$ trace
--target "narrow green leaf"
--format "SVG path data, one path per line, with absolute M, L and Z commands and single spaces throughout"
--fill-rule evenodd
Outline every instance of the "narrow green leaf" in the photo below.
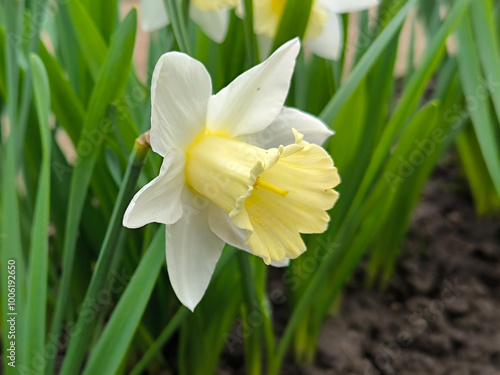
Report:
M 459 134 L 456 140 L 456 144 L 459 158 L 465 175 L 466 176 L 473 196 L 476 212 L 480 215 L 494 214 L 500 210 L 500 199 L 495 189 L 481 151 L 474 128 L 471 125 L 466 127 L 463 132 Z
M 473 35 L 469 16 L 461 24 L 458 30 L 460 45 L 458 57 L 460 74 L 465 95 L 467 99 L 467 103 L 469 111 L 483 156 L 497 192 L 500 196 L 500 150 L 499 141 L 496 136 L 495 127 L 491 114 L 489 103 L 489 96 L 484 87 L 484 83 L 481 68 Z
M 70 7 L 71 17 L 76 34 L 85 59 L 93 77 L 96 78 L 100 71 L 102 65 L 107 54 L 107 47 L 103 38 L 85 7 L 81 4 L 80 0 L 71 0 Z
M 39 54 L 46 68 L 50 83 L 50 91 L 52 108 L 60 125 L 63 127 L 71 139 L 74 145 L 76 145 L 82 129 L 85 112 L 83 107 L 79 99 L 70 84 L 66 79 L 62 70 L 58 62 L 47 50 L 44 44 L 40 44 Z
M 50 210 L 51 135 L 49 123 L 50 103 L 50 92 L 47 74 L 44 65 L 37 55 L 31 54 L 30 59 L 33 81 L 34 97 L 37 111 L 42 143 L 42 164 L 39 179 L 32 231 L 29 263 L 27 313 L 27 348 L 26 352 L 28 360 L 27 365 L 30 369 L 30 374 L 44 374 L 44 368 L 36 365 L 35 358 L 44 352 L 48 266 L 49 259 L 48 250 L 48 237 Z
M 32 97 L 32 78 L 31 65 L 28 63 L 23 80 L 23 86 L 21 92 L 21 96 L 19 114 L 19 131 L 17 139 L 17 146 L 19 154 L 21 153 L 22 145 L 23 144 L 28 124 L 28 120 Z M 47 0 L 33 0 L 29 2 L 29 9 L 33 22 L 28 22 L 29 34 L 28 32 L 29 38 L 25 36 L 29 53 L 36 53 L 38 49 L 40 30 L 41 32 L 42 23 L 38 21 L 44 17 L 46 10 Z
M 95 24 L 99 29 L 101 34 L 106 42 L 108 44 L 115 26 L 118 12 L 117 10 L 118 0 L 109 0 L 105 1 L 97 0 L 84 0 L 89 11 L 93 19 Z
M 58 11 L 55 17 L 55 24 L 57 36 L 58 36 L 56 50 L 56 55 L 61 65 L 68 76 L 68 80 L 75 91 L 81 100 L 86 103 L 89 95 L 89 82 L 84 81 L 89 77 L 85 67 L 84 55 L 82 49 L 79 45 L 75 30 L 75 24 L 72 23 L 70 12 L 71 2 L 66 2 L 58 7 Z
M 191 47 L 189 43 L 189 37 L 187 31 L 186 24 L 183 13 L 181 9 L 180 3 L 176 0 L 163 0 L 169 19 L 174 35 L 180 50 L 185 53 L 191 55 Z
M 244 0 L 245 18 L 244 16 L 245 37 L 246 51 L 248 68 L 252 67 L 258 63 L 258 53 L 256 40 L 253 27 L 254 27 L 254 21 L 253 0 Z
M 471 5 L 471 17 L 473 26 L 475 33 L 475 40 L 483 68 L 485 72 L 486 78 L 483 83 L 484 89 L 490 92 L 496 111 L 498 120 L 500 121 L 500 38 L 498 37 L 493 10 L 493 5 L 491 0 L 476 0 Z

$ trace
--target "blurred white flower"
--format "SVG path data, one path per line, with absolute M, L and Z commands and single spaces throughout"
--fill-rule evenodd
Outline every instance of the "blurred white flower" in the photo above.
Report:
M 191 0 L 190 7 L 190 16 L 193 21 L 198 24 L 205 34 L 217 43 L 223 42 L 226 36 L 229 22 L 229 10 L 238 6 L 241 0 Z M 159 29 L 168 25 L 169 21 L 163 0 L 141 0 L 142 20 L 141 24 L 144 31 L 149 32 Z
M 241 75 L 216 95 L 212 95 L 212 84 L 209 74 L 201 63 L 182 53 L 172 52 L 164 54 L 157 63 L 152 80 L 151 147 L 164 158 L 159 176 L 145 186 L 135 195 L 124 216 L 123 224 L 130 228 L 137 228 L 151 222 L 166 223 L 166 254 L 169 276 L 174 290 L 182 303 L 193 310 L 204 294 L 225 243 L 250 252 L 262 258 L 266 264 L 287 265 L 289 259 L 297 257 L 307 249 L 299 233 L 319 233 L 326 230 L 329 220 L 328 212 L 339 196 L 333 189 L 340 181 L 332 159 L 319 145 L 333 133 L 319 119 L 298 110 L 284 107 L 300 43 L 295 39 L 282 46 L 266 61 Z
M 378 5 L 381 0 L 314 0 L 304 38 L 304 46 L 316 55 L 326 59 L 337 60 L 340 56 L 342 49 L 344 36 L 343 23 L 340 14 L 359 11 Z M 272 42 L 276 33 L 286 4 L 286 0 L 254 0 L 254 27 L 255 33 L 259 35 L 259 41 L 262 52 L 265 57 L 272 46 Z

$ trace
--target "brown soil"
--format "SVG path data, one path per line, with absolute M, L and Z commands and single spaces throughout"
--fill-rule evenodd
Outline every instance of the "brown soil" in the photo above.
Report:
M 325 322 L 314 365 L 303 367 L 286 364 L 282 374 L 339 375 L 470 375 L 500 375 L 500 219 L 477 218 L 467 188 L 467 183 L 458 174 L 456 169 L 449 166 L 438 168 L 425 190 L 414 215 L 410 231 L 404 245 L 399 265 L 386 292 L 368 291 L 363 288 L 365 266 L 361 264 L 346 290 L 338 316 L 330 318 Z M 224 355 L 220 373 L 244 373 L 236 363 L 243 363 L 232 356 L 231 360 Z M 278 327 L 284 325 L 280 322 L 283 311 L 277 306 Z M 229 361 L 234 369 L 226 367 Z

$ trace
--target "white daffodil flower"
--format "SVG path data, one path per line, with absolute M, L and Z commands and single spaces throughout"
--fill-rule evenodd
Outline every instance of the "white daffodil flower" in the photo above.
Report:
M 344 34 L 342 18 L 339 14 L 360 11 L 378 5 L 381 0 L 314 0 L 304 38 L 304 46 L 317 56 L 332 60 L 338 60 L 342 50 Z M 275 36 L 286 4 L 286 0 L 254 0 L 254 27 L 255 33 L 259 35 L 259 41 L 261 52 L 264 56 L 268 54 Z
M 201 63 L 182 53 L 168 52 L 161 57 L 154 71 L 151 91 L 152 109 L 150 141 L 152 149 L 164 158 L 159 176 L 145 186 L 136 194 L 125 213 L 123 223 L 126 227 L 137 228 L 151 222 L 166 224 L 166 253 L 168 273 L 174 290 L 182 303 L 193 311 L 205 292 L 225 243 L 250 252 L 262 258 L 266 264 L 278 266 L 288 265 L 288 259 L 297 257 L 307 249 L 299 233 L 320 233 L 326 230 L 329 220 L 327 212 L 339 197 L 333 189 L 340 181 L 332 159 L 320 145 L 333 133 L 319 119 L 295 109 L 284 107 L 300 43 L 295 39 L 282 46 L 266 61 L 244 73 L 216 95 L 212 95 L 212 84 L 208 72 Z
M 214 41 L 218 43 L 222 43 L 226 37 L 229 21 L 229 10 L 238 6 L 241 0 L 191 0 L 190 5 L 190 17 L 194 22 L 198 24 L 205 34 Z M 163 0 L 141 0 L 142 21 L 141 24 L 144 31 L 149 32 L 159 29 L 168 25 L 169 21 Z

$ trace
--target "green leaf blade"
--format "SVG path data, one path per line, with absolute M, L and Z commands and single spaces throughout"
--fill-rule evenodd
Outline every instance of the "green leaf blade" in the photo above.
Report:
M 49 124 L 50 104 L 50 92 L 47 73 L 43 64 L 38 56 L 31 54 L 30 59 L 33 80 L 34 98 L 38 116 L 42 145 L 42 163 L 38 186 L 32 232 L 29 264 L 27 314 L 27 364 L 32 374 L 44 374 L 44 369 L 34 363 L 30 363 L 39 353 L 44 353 L 47 288 L 49 256 L 49 250 L 47 234 L 49 230 L 50 204 L 51 137 Z

